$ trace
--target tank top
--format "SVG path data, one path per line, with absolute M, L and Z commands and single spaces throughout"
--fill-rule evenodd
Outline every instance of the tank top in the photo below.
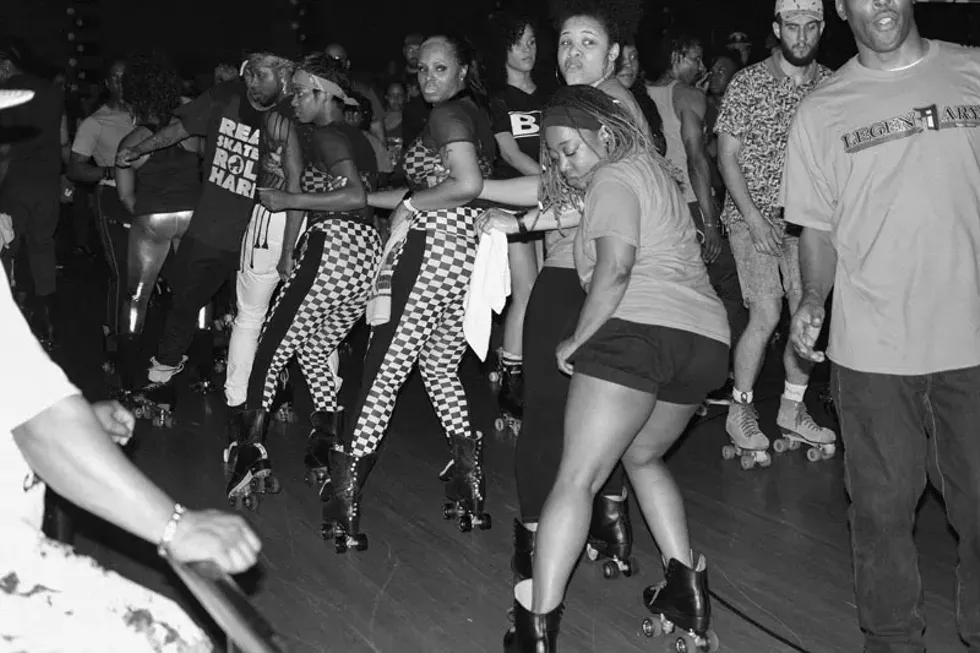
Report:
M 193 210 L 199 198 L 201 190 L 200 157 L 196 153 L 188 151 L 180 143 L 152 153 L 149 158 L 138 170 L 135 215 L 144 215 L 185 211 Z
M 663 134 L 667 144 L 667 149 L 665 157 L 682 176 L 684 198 L 689 204 L 697 201 L 690 180 L 686 150 L 681 135 L 681 122 L 675 111 L 673 101 L 675 88 L 678 81 L 675 80 L 664 86 L 647 85 L 646 89 L 649 96 L 656 104 L 663 122 Z

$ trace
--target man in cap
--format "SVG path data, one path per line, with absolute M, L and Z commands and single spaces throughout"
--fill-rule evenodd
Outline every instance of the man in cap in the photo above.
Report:
M 968 651 L 980 651 L 980 464 L 980 257 L 980 51 L 919 36 L 912 0 L 837 0 L 836 9 L 852 30 L 859 53 L 801 103 L 789 134 L 783 193 L 787 221 L 803 226 L 800 242 L 804 298 L 791 324 L 791 339 L 801 356 L 819 362 L 825 354 L 813 351 L 825 319 L 824 304 L 833 286 L 833 307 L 827 356 L 832 360 L 833 393 L 845 446 L 845 480 L 851 503 L 849 514 L 857 609 L 866 653 L 924 653 L 923 589 L 914 534 L 917 506 L 929 479 L 943 496 L 947 517 L 958 538 L 955 600 L 957 629 Z
M 719 167 L 728 191 L 722 217 L 728 228 L 744 299 L 749 311 L 749 324 L 734 347 L 734 393 L 725 427 L 734 444 L 753 453 L 758 461 L 768 457 L 769 438 L 761 432 L 753 401 L 753 387 L 759 375 L 768 344 L 780 320 L 784 296 L 793 312 L 801 300 L 798 233 L 788 232 L 781 216 L 779 193 L 789 127 L 799 102 L 832 72 L 815 61 L 824 24 L 822 0 L 777 0 L 772 32 L 779 38 L 779 49 L 761 62 L 737 72 L 725 93 L 715 130 L 718 135 Z M 797 357 L 791 346 L 784 350 L 785 385 L 776 422 L 785 437 L 817 448 L 824 455 L 832 453 L 836 434 L 812 421 L 803 402 L 812 364 Z

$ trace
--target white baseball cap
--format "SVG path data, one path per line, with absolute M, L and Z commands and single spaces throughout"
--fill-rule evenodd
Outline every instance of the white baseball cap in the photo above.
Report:
M 31 90 L 0 90 L 0 110 L 17 106 L 25 103 L 31 100 L 34 96 L 35 92 Z
M 789 18 L 804 15 L 820 20 L 824 20 L 824 10 L 822 0 L 777 0 L 775 7 L 775 15 Z

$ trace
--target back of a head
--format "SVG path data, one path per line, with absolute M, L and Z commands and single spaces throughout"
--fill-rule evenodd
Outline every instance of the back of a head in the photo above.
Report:
M 657 49 L 656 54 L 652 61 L 655 68 L 654 72 L 655 76 L 660 76 L 671 71 L 673 67 L 675 56 L 684 56 L 694 48 L 698 48 L 702 45 L 699 38 L 691 34 L 681 31 L 668 31 L 662 38 Z

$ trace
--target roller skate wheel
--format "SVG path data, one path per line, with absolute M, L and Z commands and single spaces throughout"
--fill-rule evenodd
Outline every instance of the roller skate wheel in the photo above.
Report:
M 662 632 L 662 628 L 660 622 L 649 618 L 644 618 L 641 624 L 641 631 L 646 637 L 651 638 L 659 636 Z
M 823 456 L 819 448 L 810 448 L 806 453 L 807 460 L 810 462 L 818 462 L 822 460 Z
M 501 376 L 499 372 L 495 371 L 491 371 L 488 375 L 488 381 L 494 385 L 498 384 L 501 380 Z
M 103 372 L 107 374 L 112 374 L 115 372 L 115 368 L 112 362 L 106 360 L 102 366 Z
M 714 631 L 709 630 L 706 634 L 705 637 L 707 648 L 706 650 L 710 653 L 714 653 L 720 649 L 720 641 L 717 635 Z
M 490 530 L 492 526 L 492 522 L 491 515 L 485 512 L 480 518 L 478 524 L 479 530 L 483 531 Z
M 467 533 L 472 531 L 473 525 L 472 518 L 467 514 L 463 514 L 459 519 L 458 528 L 461 533 Z
M 163 422 L 164 427 L 168 428 L 173 428 L 175 425 L 175 417 L 169 414 L 164 417 Z
M 346 539 L 341 537 L 337 537 L 334 542 L 334 549 L 337 554 L 345 554 L 349 549 Z
M 755 465 L 755 460 L 753 456 L 749 454 L 743 454 L 740 459 L 740 465 L 743 470 L 751 470 Z
M 356 551 L 361 552 L 368 550 L 368 539 L 366 534 L 361 533 L 352 537 L 353 543 L 353 547 Z
M 502 418 L 497 418 L 494 423 L 494 428 L 497 433 L 500 434 L 504 433 L 507 429 L 507 422 Z
M 515 421 L 511 424 L 511 429 L 513 432 L 515 437 L 519 436 L 521 432 L 522 426 L 522 422 L 517 420 L 513 420 Z
M 696 410 L 696 415 L 700 417 L 705 417 L 708 413 L 708 406 L 705 404 L 700 404 Z
M 788 440 L 782 438 L 774 441 L 773 444 L 773 451 L 778 454 L 786 453 L 791 447 Z
M 588 559 L 592 562 L 596 562 L 599 558 L 599 554 L 598 550 L 594 548 L 591 544 L 586 544 L 586 554 Z
M 608 580 L 612 580 L 618 577 L 620 572 L 619 568 L 613 561 L 607 561 L 602 564 L 602 574 L 604 579 Z
M 828 459 L 833 457 L 836 452 L 836 448 L 834 444 L 828 444 L 821 447 L 821 452 L 823 453 L 824 457 Z
M 763 451 L 756 454 L 757 459 L 757 463 L 763 468 L 767 468 L 771 466 L 772 462 L 772 458 L 768 452 Z
M 730 445 L 726 445 L 722 447 L 722 458 L 725 460 L 733 460 L 736 456 L 736 451 L 734 447 Z
M 788 445 L 790 451 L 795 451 L 799 449 L 801 445 L 800 441 L 794 440 L 789 440 Z
M 623 576 L 628 578 L 635 574 L 638 570 L 638 568 L 635 559 L 630 558 L 624 561 L 621 561 L 619 566 Z
M 243 504 L 246 509 L 250 511 L 255 512 L 258 510 L 259 500 L 257 495 L 252 494 L 246 495 L 243 499 Z
M 445 503 L 443 510 L 443 516 L 445 520 L 450 520 L 457 516 L 457 512 L 454 505 L 450 503 Z
M 281 485 L 278 478 L 275 476 L 270 475 L 270 476 L 263 478 L 260 483 L 261 492 L 265 494 L 277 494 L 281 492 Z
M 320 532 L 321 538 L 325 541 L 329 540 L 333 538 L 333 530 L 332 525 L 326 524 L 321 526 Z
M 133 409 L 134 418 L 139 419 L 145 419 L 147 416 L 145 411 L 142 407 L 138 406 Z
M 305 476 L 305 482 L 307 486 L 311 487 L 315 487 L 318 485 L 318 481 L 317 474 L 312 470 L 308 470 Z

